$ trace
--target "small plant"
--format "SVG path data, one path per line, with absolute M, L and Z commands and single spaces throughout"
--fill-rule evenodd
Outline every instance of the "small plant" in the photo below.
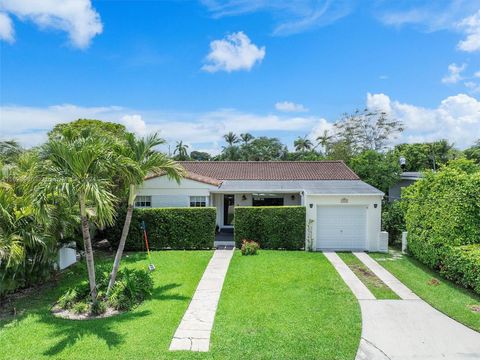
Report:
M 118 310 L 128 310 L 136 306 L 152 294 L 153 288 L 153 280 L 150 272 L 143 270 L 133 270 L 125 269 L 119 273 L 115 284 L 109 297 L 109 301 L 112 307 Z
M 78 302 L 73 305 L 72 310 L 75 314 L 83 314 L 88 312 L 89 310 L 89 305 L 85 302 Z
M 107 304 L 106 302 L 102 300 L 97 300 L 99 301 L 94 302 L 91 307 L 91 313 L 94 315 L 100 315 L 105 313 L 107 309 Z
M 75 305 L 78 300 L 78 294 L 76 288 L 71 288 L 73 289 L 69 289 L 59 298 L 58 302 L 58 306 L 63 309 L 71 309 Z
M 260 249 L 260 245 L 256 242 L 252 240 L 247 240 L 243 239 L 242 242 L 241 251 L 242 255 L 256 255 L 259 249 Z

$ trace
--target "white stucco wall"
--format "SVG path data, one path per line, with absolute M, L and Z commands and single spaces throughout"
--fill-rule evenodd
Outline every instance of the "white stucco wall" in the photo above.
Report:
M 152 196 L 152 207 L 188 207 L 190 202 L 190 196 L 207 196 L 207 206 L 210 205 L 209 197 L 210 195 L 210 191 L 218 188 L 215 186 L 188 179 L 182 179 L 181 183 L 179 184 L 165 176 L 154 178 L 145 181 L 143 185 L 137 190 L 137 195 Z
M 366 208 L 366 219 L 367 245 L 365 250 L 372 251 L 379 251 L 379 238 L 381 230 L 381 213 L 382 195 L 343 196 L 329 195 L 314 195 L 308 194 L 305 196 L 306 216 L 307 225 L 310 220 L 313 220 L 312 227 L 312 232 L 310 236 L 312 236 L 314 246 L 315 246 L 317 233 L 316 229 L 317 209 L 317 205 L 336 205 L 341 206 L 364 205 Z M 311 203 L 313 207 L 309 207 Z M 346 198 L 347 203 L 344 203 Z M 306 234 L 308 239 L 309 234 Z M 375 203 L 377 206 L 375 209 Z

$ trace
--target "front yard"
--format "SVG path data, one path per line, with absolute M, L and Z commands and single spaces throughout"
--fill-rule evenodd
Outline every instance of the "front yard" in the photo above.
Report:
M 212 334 L 210 353 L 169 352 L 168 348 L 173 335 L 186 309 L 212 253 L 208 251 L 166 251 L 152 253 L 157 268 L 153 274 L 155 285 L 154 295 L 133 311 L 112 318 L 83 321 L 57 319 L 50 314 L 50 307 L 66 287 L 84 279 L 84 274 L 76 267 L 63 277 L 58 286 L 46 288 L 17 302 L 18 317 L 0 320 L 0 359 L 46 358 L 67 359 L 232 359 L 246 358 L 253 359 L 307 358 L 324 359 L 353 359 L 359 343 L 361 327 L 360 312 L 357 301 L 324 256 L 318 253 L 263 251 L 258 256 L 242 257 L 238 251 L 234 254 L 225 282 Z M 132 254 L 125 260 L 126 266 L 144 268 L 149 264 L 143 254 Z
M 445 279 L 438 274 L 429 269 L 411 257 L 403 255 L 397 251 L 389 254 L 370 254 L 370 255 L 420 297 L 438 310 L 475 330 L 480 331 L 480 296 Z

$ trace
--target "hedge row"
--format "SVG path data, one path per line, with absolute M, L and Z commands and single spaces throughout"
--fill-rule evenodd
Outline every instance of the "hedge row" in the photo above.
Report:
M 480 294 L 480 244 L 476 244 L 472 245 L 468 245 L 464 246 L 452 247 L 446 253 L 440 268 L 440 273 L 447 278 L 458 283 L 467 288 L 471 288 L 476 292 Z
M 149 245 L 151 249 L 198 249 L 213 248 L 214 244 L 216 221 L 216 209 L 212 207 L 196 208 L 164 208 L 134 209 L 130 229 L 125 248 L 127 250 L 145 250 L 145 245 L 141 228 L 141 220 L 145 221 L 148 237 Z M 125 217 L 125 211 L 120 211 L 117 217 L 117 221 L 115 225 L 106 231 L 106 236 L 114 248 L 117 248 L 121 234 Z
M 236 245 L 239 248 L 243 239 L 253 240 L 259 243 L 261 248 L 268 249 L 289 249 L 287 250 L 302 249 L 305 247 L 305 233 L 306 211 L 304 206 L 266 206 L 264 207 L 235 207 L 235 227 L 234 234 Z

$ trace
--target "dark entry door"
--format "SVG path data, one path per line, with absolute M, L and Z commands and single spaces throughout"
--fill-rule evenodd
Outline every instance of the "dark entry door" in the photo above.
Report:
M 232 225 L 233 220 L 234 216 L 234 195 L 232 194 L 225 194 L 224 197 L 224 225 Z

